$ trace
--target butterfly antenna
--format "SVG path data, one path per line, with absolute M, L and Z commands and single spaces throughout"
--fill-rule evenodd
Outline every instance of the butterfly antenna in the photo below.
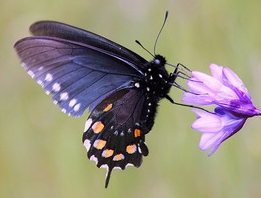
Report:
M 156 38 L 154 46 L 154 56 L 156 53 L 156 48 L 158 41 L 160 35 L 165 25 L 166 21 L 168 17 L 168 11 L 166 11 L 164 20 L 159 32 Z
M 134 41 L 137 43 L 141 48 L 142 46 L 142 50 L 143 49 L 153 57 L 155 56 L 147 49 L 137 40 Z

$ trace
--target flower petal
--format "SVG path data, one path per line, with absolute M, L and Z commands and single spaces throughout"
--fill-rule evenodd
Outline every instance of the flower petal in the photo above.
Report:
M 182 99 L 183 102 L 188 104 L 197 105 L 208 105 L 213 104 L 213 98 L 207 95 L 196 95 L 192 93 L 185 92 Z
M 197 115 L 197 120 L 192 124 L 192 128 L 196 130 L 198 130 L 203 133 L 202 134 L 199 146 L 201 150 L 208 150 L 212 148 L 212 150 L 209 156 L 213 154 L 217 149 L 223 141 L 224 141 L 233 135 L 241 129 L 245 122 L 247 118 L 243 118 L 237 117 L 220 107 L 215 108 L 215 113 L 212 113 L 197 109 L 193 109 L 193 110 Z
M 248 98 L 251 98 L 249 94 L 247 89 L 241 79 L 229 68 L 225 67 L 223 71 L 225 77 L 227 81 L 230 85 L 231 86 L 236 88 L 240 90 L 248 96 Z
M 223 80 L 223 68 L 222 66 L 218 66 L 218 65 L 212 63 L 209 67 L 210 67 L 211 73 L 213 77 L 214 78 L 221 82 L 222 84 Z
M 219 91 L 219 90 L 222 85 L 219 81 L 211 76 L 208 75 L 200 72 L 194 72 L 193 70 L 192 75 L 192 76 L 200 82 L 204 83 L 200 85 L 203 87 L 205 87 L 205 89 L 210 90 L 212 92 Z M 204 92 L 205 95 L 208 92 Z M 189 86 L 189 83 L 188 84 Z
M 219 146 L 222 141 L 222 138 L 224 134 L 221 132 L 217 132 L 219 133 L 203 133 L 201 137 L 199 145 L 200 149 L 204 151 L 207 150 L 208 150 L 214 147 Z
M 219 131 L 223 128 L 222 122 L 220 118 L 220 117 L 213 113 L 211 113 L 198 109 L 193 109 L 192 111 L 198 115 L 197 120 L 192 124 L 192 128 L 199 131 L 204 133 L 206 132 L 211 133 L 215 133 Z

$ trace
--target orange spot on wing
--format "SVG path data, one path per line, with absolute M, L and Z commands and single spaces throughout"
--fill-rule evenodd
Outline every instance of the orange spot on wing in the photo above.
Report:
M 104 148 L 105 144 L 106 146 L 106 141 L 104 140 L 98 139 L 100 140 L 96 140 L 94 144 L 94 146 L 96 149 L 100 149 Z
M 99 133 L 103 130 L 104 126 L 104 124 L 100 121 L 96 121 L 98 122 L 95 122 L 93 126 L 92 127 L 92 128 L 94 132 L 95 133 Z
M 115 161 L 119 161 L 124 159 L 124 155 L 122 154 L 118 154 L 114 156 L 113 160 Z
M 111 110 L 112 106 L 112 104 L 111 102 L 108 106 L 107 104 L 107 108 L 106 106 L 103 111 L 105 112 L 109 112 L 107 111 Z
M 141 134 L 141 130 L 139 129 L 134 129 L 134 137 L 139 137 Z
M 136 152 L 136 145 L 134 144 L 130 145 L 129 144 L 126 148 L 126 151 L 128 154 L 132 154 Z
M 103 157 L 107 158 L 112 156 L 114 152 L 114 150 L 110 149 L 106 149 L 103 154 Z

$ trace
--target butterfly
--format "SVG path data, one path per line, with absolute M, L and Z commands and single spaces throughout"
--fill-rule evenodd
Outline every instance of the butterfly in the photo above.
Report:
M 147 156 L 149 152 L 145 142 L 145 136 L 153 127 L 157 106 L 160 99 L 167 98 L 170 102 L 175 103 L 168 94 L 178 75 L 178 65 L 172 74 L 165 69 L 166 61 L 162 55 L 154 55 L 154 59 L 150 62 L 128 49 L 116 43 L 94 33 L 65 24 L 59 22 L 49 21 L 39 21 L 30 26 L 30 31 L 34 36 L 21 39 L 16 43 L 14 47 L 21 61 L 22 65 L 30 76 L 44 89 L 46 93 L 52 95 L 53 102 L 59 106 L 63 112 L 76 117 L 82 115 L 87 108 L 90 114 L 85 124 L 82 140 L 87 150 L 87 155 L 90 160 L 94 160 L 98 168 L 107 168 L 105 183 L 106 188 L 109 182 L 110 176 L 113 169 L 124 169 L 128 166 L 140 167 L 143 156 Z

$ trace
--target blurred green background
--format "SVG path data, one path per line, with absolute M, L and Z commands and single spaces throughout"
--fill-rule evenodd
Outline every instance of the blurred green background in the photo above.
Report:
M 209 157 L 198 149 L 200 133 L 189 128 L 196 116 L 187 108 L 172 105 L 167 100 L 161 101 L 154 128 L 145 138 L 151 154 L 145 158 L 140 169 L 129 167 L 124 171 L 114 170 L 108 190 L 104 188 L 105 169 L 96 168 L 95 163 L 87 159 L 85 149 L 81 141 L 84 124 L 88 114 L 76 119 L 60 112 L 59 108 L 53 104 L 50 96 L 46 96 L 43 90 L 29 76 L 21 66 L 13 48 L 14 42 L 29 35 L 28 28 L 33 22 L 46 19 L 60 21 L 98 33 L 131 49 L 149 60 L 150 56 L 134 42 L 136 38 L 152 51 L 156 36 L 162 24 L 165 12 L 169 9 L 169 18 L 157 45 L 157 53 L 163 54 L 171 64 L 176 64 L 181 62 L 193 70 L 199 70 L 209 73 L 208 65 L 212 62 L 230 67 L 242 78 L 249 90 L 256 106 L 261 108 L 260 86 L 261 82 L 261 1 L 225 0 L 212 1 L 200 0 L 164 0 L 158 1 L 142 0 L 77 0 L 73 1 L 61 0 L 34 1 L 30 0 L 0 0 L 0 98 L 1 126 L 0 141 L 0 197 L 40 198 L 49 197 L 89 197 L 156 197 L 198 197 L 202 198 L 237 197 L 261 197 L 261 150 L 260 117 L 250 119 L 239 133 L 224 143 L 213 156 Z M 182 91 L 172 88 L 171 95 L 176 101 L 180 101 Z M 174 69 L 169 67 L 169 72 Z

